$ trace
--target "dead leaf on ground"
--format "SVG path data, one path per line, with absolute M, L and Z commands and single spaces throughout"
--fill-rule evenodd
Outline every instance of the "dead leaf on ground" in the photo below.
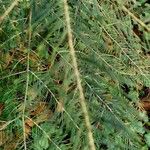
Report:
M 26 119 L 25 121 L 25 125 L 31 127 L 35 126 L 34 125 L 34 121 L 30 119 Z
M 32 129 L 33 128 L 25 124 L 25 131 L 26 139 L 30 134 Z
M 141 109 L 142 108 L 146 111 L 150 112 L 150 100 L 146 100 L 148 101 L 144 100 L 144 101 L 140 101 L 139 105 Z
M 1 130 L 0 133 L 0 146 L 1 146 L 7 142 L 8 138 L 8 136 L 5 130 Z
M 5 70 L 8 66 L 9 66 L 13 59 L 14 55 L 14 53 L 12 53 L 12 54 L 8 52 L 9 53 L 4 54 L 3 57 L 3 61 L 5 64 L 3 66 Z
M 47 109 L 47 105 L 46 107 L 47 103 L 45 102 L 38 102 L 40 103 L 36 104 L 35 108 L 31 111 L 30 115 L 35 116 L 39 114 L 46 109 Z

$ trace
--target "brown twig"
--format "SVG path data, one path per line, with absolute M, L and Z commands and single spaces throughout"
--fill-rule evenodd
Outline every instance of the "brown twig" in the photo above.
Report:
M 18 3 L 19 0 L 16 0 L 13 2 L 12 3 L 7 9 L 4 13 L 0 18 L 0 25 L 3 21 L 9 14 Z
M 150 28 L 143 22 L 138 18 L 124 6 L 122 8 L 127 14 L 128 12 L 129 17 L 130 16 L 138 23 L 143 27 L 149 32 L 150 32 Z

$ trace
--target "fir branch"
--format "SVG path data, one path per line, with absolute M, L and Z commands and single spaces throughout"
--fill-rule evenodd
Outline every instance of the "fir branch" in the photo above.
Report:
M 79 71 L 78 67 L 77 60 L 74 47 L 73 44 L 73 38 L 71 26 L 70 20 L 69 11 L 67 0 L 64 0 L 64 11 L 66 22 L 67 29 L 68 33 L 68 42 L 70 50 L 70 53 L 72 58 L 72 62 L 74 70 L 75 76 L 76 76 L 77 84 L 79 91 L 80 97 L 80 101 L 83 113 L 84 113 L 86 128 L 87 126 L 88 134 L 89 146 L 91 150 L 95 150 L 96 149 L 95 147 L 93 135 L 91 126 L 89 117 L 87 108 L 84 95 L 83 90 L 81 83 L 81 80 Z

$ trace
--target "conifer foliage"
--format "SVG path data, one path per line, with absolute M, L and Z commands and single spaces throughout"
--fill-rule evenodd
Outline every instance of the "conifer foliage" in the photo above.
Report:
M 78 150 L 125 150 L 148 150 L 150 147 L 150 76 L 150 6 L 149 1 L 143 0 L 67 0 L 0 0 L 0 21 L 0 150 Z

